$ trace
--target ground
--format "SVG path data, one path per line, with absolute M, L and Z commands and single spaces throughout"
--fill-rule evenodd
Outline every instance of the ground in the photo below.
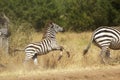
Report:
M 0 75 L 0 80 L 120 80 L 120 65 L 116 66 L 104 66 L 103 68 L 103 65 L 100 69 L 100 67 L 90 67 L 92 68 L 88 67 L 84 68 L 79 69 L 81 68 L 75 69 L 59 69 L 55 70 L 57 69 L 49 70 L 42 70 L 42 71 L 39 69 L 37 69 L 29 71 L 17 70 L 19 71 L 14 70 L 16 71 L 9 71 L 8 73 L 4 72 L 1 74 Z

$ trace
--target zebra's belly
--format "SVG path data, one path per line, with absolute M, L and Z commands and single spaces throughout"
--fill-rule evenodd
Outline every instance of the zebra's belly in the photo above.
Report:
M 110 47 L 109 45 L 110 49 L 116 50 L 119 50 L 120 48 L 120 42 L 111 42 Z
M 51 50 L 52 52 L 52 48 L 50 47 L 48 47 L 44 49 L 39 52 L 38 53 L 38 54 L 43 55 L 48 54 Z

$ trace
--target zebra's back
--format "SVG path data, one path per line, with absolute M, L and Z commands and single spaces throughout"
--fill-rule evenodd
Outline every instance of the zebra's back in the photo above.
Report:
M 110 27 L 101 27 L 97 29 L 94 31 L 93 38 L 93 40 L 97 46 L 101 47 L 100 48 L 104 46 L 107 46 L 112 49 L 117 49 L 115 50 L 120 49 L 120 31 L 114 28 Z

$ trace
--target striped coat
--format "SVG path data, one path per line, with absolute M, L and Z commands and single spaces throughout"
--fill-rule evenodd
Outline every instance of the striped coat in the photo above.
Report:
M 95 45 L 99 47 L 100 48 L 101 48 L 100 56 L 101 56 L 103 62 L 107 62 L 106 63 L 110 61 L 108 61 L 110 58 L 110 49 L 115 50 L 120 50 L 120 32 L 117 28 L 109 27 L 100 27 L 94 31 L 92 35 L 91 40 L 86 49 L 84 50 L 83 55 L 85 55 L 88 51 L 88 50 L 90 47 L 92 42 L 96 44 Z
M 60 55 L 58 60 L 60 60 L 62 56 L 63 50 L 66 50 L 62 47 L 64 46 L 61 46 L 57 43 L 56 38 L 56 33 L 59 32 L 63 32 L 64 31 L 63 28 L 56 24 L 52 22 L 49 22 L 47 25 L 47 27 L 42 39 L 43 40 L 37 43 L 31 43 L 26 46 L 24 50 L 26 54 L 25 61 L 26 62 L 30 60 L 31 59 L 33 59 L 35 65 L 39 64 L 38 63 L 37 58 L 38 55 L 44 55 L 51 51 L 56 50 L 60 50 L 60 52 L 61 50 Z M 68 51 L 65 52 L 68 54 L 68 58 L 70 56 Z M 18 48 L 17 50 L 19 50 Z

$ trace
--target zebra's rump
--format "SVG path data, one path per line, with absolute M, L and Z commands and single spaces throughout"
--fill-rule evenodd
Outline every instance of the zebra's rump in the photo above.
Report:
M 96 36 L 93 40 L 95 45 L 101 48 L 101 47 L 106 46 L 110 46 L 110 45 L 112 38 L 107 37 L 103 36 L 99 37 L 97 37 L 96 39 Z
M 103 27 L 105 28 L 100 28 L 96 29 L 93 35 L 93 42 L 99 47 L 101 47 L 106 46 L 111 48 L 112 49 L 119 49 L 120 47 L 120 32 L 117 30 L 113 28 L 107 27 Z

